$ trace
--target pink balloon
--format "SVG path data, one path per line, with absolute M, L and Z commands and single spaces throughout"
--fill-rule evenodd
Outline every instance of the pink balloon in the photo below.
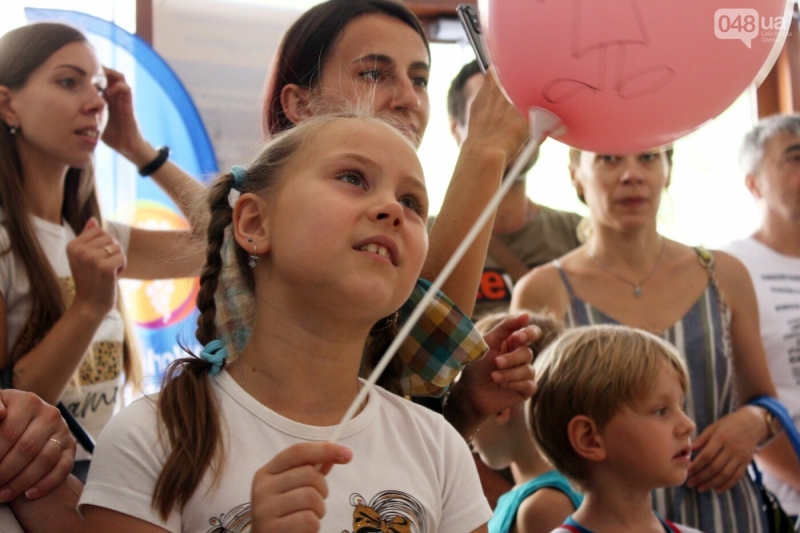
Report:
M 788 0 L 582 0 L 479 0 L 480 12 L 492 61 L 500 82 L 515 105 L 526 114 L 533 107 L 542 107 L 560 117 L 569 131 L 557 139 L 580 149 L 603 153 L 631 153 L 663 145 L 685 135 L 724 111 L 758 76 L 760 83 L 778 56 L 789 26 L 792 2 Z

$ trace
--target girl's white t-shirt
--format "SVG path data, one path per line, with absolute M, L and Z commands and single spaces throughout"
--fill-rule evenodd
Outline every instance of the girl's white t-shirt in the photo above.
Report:
M 394 524 L 414 533 L 463 533 L 472 531 L 489 521 L 492 512 L 483 494 L 471 454 L 463 438 L 439 415 L 379 388 L 371 389 L 366 407 L 346 425 L 339 443 L 351 449 L 354 455 L 350 464 L 334 466 L 326 478 L 329 490 L 321 531 L 338 533 L 365 530 L 382 531 Z M 111 421 L 100 438 L 80 505 L 95 505 L 133 516 L 173 532 L 249 531 L 251 518 L 251 488 L 254 474 L 279 452 L 296 443 L 329 440 L 336 428 L 304 425 L 285 418 L 264 406 L 245 392 L 224 370 L 211 380 L 213 392 L 218 400 L 224 428 L 224 458 L 221 477 L 215 485 L 209 469 L 182 512 L 175 510 L 163 521 L 151 505 L 153 489 L 167 457 L 168 438 L 159 439 L 156 408 L 153 397 L 137 400 Z

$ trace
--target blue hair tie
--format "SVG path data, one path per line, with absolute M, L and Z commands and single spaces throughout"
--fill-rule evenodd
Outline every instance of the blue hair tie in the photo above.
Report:
M 246 171 L 245 167 L 238 165 L 234 165 L 231 169 L 231 173 L 234 178 L 234 189 L 241 191 L 245 177 Z
M 219 373 L 227 358 L 228 353 L 223 342 L 217 339 L 215 339 L 207 344 L 203 349 L 199 357 L 211 365 L 210 375 L 213 376 Z

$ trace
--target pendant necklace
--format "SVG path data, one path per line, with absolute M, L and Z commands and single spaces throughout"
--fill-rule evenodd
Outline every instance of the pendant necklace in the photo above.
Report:
M 637 299 L 642 297 L 642 290 L 641 286 L 652 277 L 660 264 L 660 263 L 665 251 L 665 239 L 661 236 L 661 249 L 651 270 L 645 277 L 637 282 L 633 282 L 620 276 L 601 263 L 594 255 L 587 245 L 587 253 L 597 267 L 606 273 L 614 277 L 620 281 L 633 287 L 634 291 L 634 295 Z

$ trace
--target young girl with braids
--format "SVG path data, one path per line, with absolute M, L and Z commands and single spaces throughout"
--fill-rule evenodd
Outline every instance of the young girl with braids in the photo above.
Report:
M 61 401 L 95 439 L 107 421 L 122 407 L 122 389 L 126 381 L 136 382 L 136 366 L 117 300 L 117 281 L 120 276 L 144 279 L 195 275 L 204 251 L 203 241 L 188 231 L 149 231 L 101 221 L 93 171 L 93 154 L 100 139 L 146 172 L 182 207 L 198 234 L 206 227 L 203 212 L 192 210 L 192 198 L 202 198 L 205 188 L 180 170 L 143 139 L 133 113 L 131 91 L 120 73 L 102 67 L 82 32 L 63 24 L 41 23 L 15 29 L 0 37 L 0 282 L 0 366 L 13 376 L 13 387 L 34 392 L 51 405 Z M 46 446 L 68 446 L 54 438 Z M 88 454 L 80 448 L 77 459 L 88 459 Z M 108 110 L 108 126 L 101 127 Z
M 200 357 L 181 358 L 170 367 L 158 400 L 140 399 L 113 420 L 102 434 L 80 505 L 90 531 L 145 532 L 178 531 L 359 531 L 397 527 L 416 532 L 483 532 L 490 515 L 466 442 L 442 417 L 376 386 L 355 416 L 343 429 L 340 444 L 326 443 L 364 383 L 359 378 L 362 362 L 374 360 L 366 338 L 388 326 L 385 321 L 409 298 L 427 251 L 427 197 L 422 171 L 412 144 L 393 127 L 375 118 L 343 115 L 311 118 L 271 141 L 249 169 L 235 168 L 211 186 L 207 261 L 201 276 L 197 338 L 205 347 Z M 223 241 L 229 231 L 235 239 L 237 264 L 255 292 L 255 328 L 242 353 L 230 354 L 218 339 L 214 295 L 224 266 Z M 525 351 L 535 335 L 512 319 L 493 331 L 489 345 L 501 345 L 508 356 Z M 398 376 L 388 373 L 381 383 L 391 388 Z

